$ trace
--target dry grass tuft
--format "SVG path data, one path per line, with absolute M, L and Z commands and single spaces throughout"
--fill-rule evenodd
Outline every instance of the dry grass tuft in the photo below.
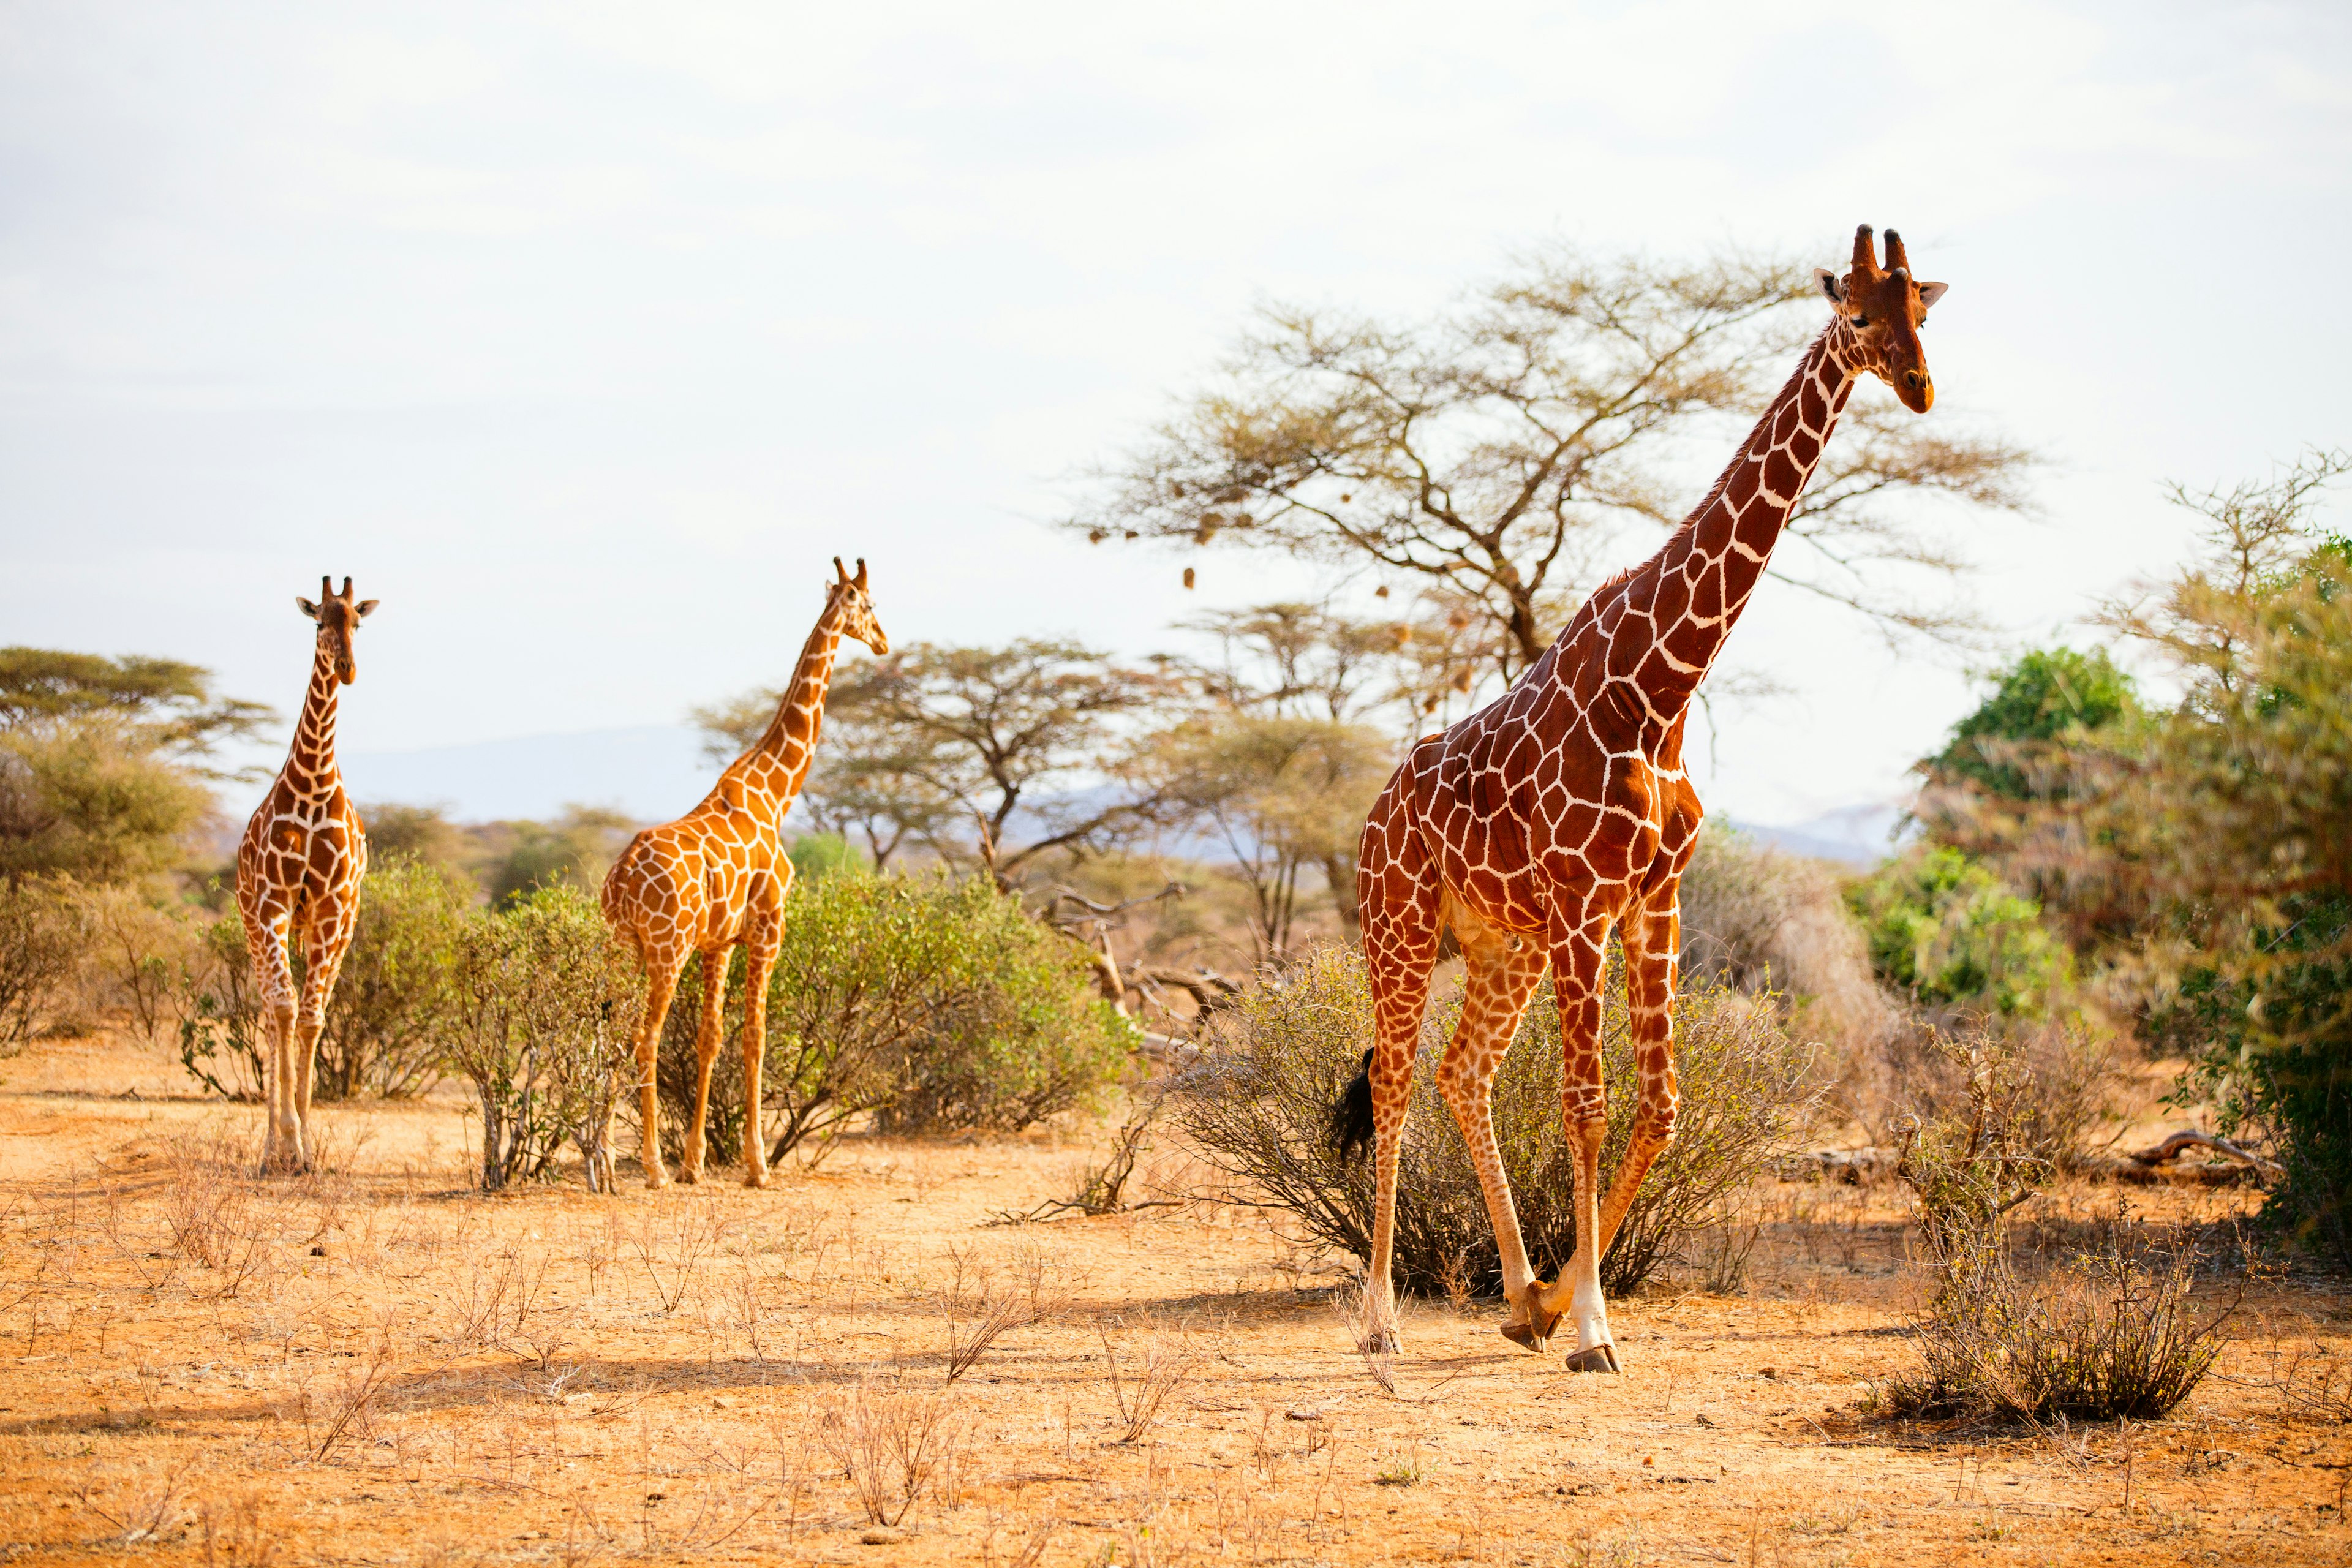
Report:
M 1199 1358 L 1181 1344 L 1155 1332 L 1146 1337 L 1138 1359 L 1124 1369 L 1107 1330 L 1099 1330 L 1121 1436 L 1118 1441 L 1127 1446 L 1139 1443 L 1158 1421 L 1167 1400 L 1199 1371 Z
M 961 1427 L 944 1388 L 909 1389 L 898 1383 L 866 1379 L 824 1408 L 817 1436 L 828 1455 L 843 1468 L 870 1523 L 893 1528 L 905 1519 L 950 1460 Z

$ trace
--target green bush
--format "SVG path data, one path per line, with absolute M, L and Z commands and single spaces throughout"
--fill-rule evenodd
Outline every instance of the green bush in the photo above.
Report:
M 421 1093 L 438 1078 L 443 1061 L 439 1040 L 459 938 L 475 896 L 471 879 L 402 855 L 372 865 L 361 886 L 357 926 L 327 1013 L 316 1053 L 314 1093 L 320 1100 L 341 1100 L 369 1094 L 389 1099 Z
M 2069 954 L 2042 924 L 2039 905 L 2009 890 L 1987 868 L 1951 848 L 1929 848 L 1895 862 L 1849 889 L 1848 900 L 1864 928 L 1874 970 L 1882 981 L 1924 1007 L 1963 1009 L 2016 1018 L 2043 1017 L 2070 973 Z
M 1373 1205 L 1372 1162 L 1342 1159 L 1328 1137 L 1330 1110 L 1372 1038 L 1370 992 L 1362 957 L 1356 951 L 1328 945 L 1265 977 L 1222 1014 L 1209 1047 L 1172 1084 L 1177 1117 L 1213 1165 L 1252 1184 L 1324 1244 L 1368 1259 Z M 1685 986 L 1676 1002 L 1676 1065 L 1682 1100 L 1675 1142 L 1652 1168 L 1601 1266 L 1604 1289 L 1621 1296 L 1637 1287 L 1697 1228 L 1721 1197 L 1751 1180 L 1801 1124 L 1810 1108 L 1809 1055 L 1780 1028 L 1774 999 L 1702 983 Z M 1417 1060 L 1401 1173 L 1395 1248 L 1397 1285 L 1409 1291 L 1498 1293 L 1500 1264 L 1475 1172 L 1434 1076 L 1460 1008 L 1459 994 L 1433 1011 Z M 1493 1121 L 1532 1264 L 1548 1278 L 1565 1266 L 1574 1248 L 1572 1165 L 1562 1127 L 1559 1020 L 1546 981 L 1493 1087 Z M 1622 985 L 1612 974 L 1604 1012 L 1603 1066 L 1610 1103 L 1601 1172 L 1604 1191 L 1626 1150 L 1638 1094 Z
M 782 945 L 768 990 L 762 1107 L 776 1159 L 812 1139 L 822 1145 L 866 1112 L 894 1131 L 1013 1130 L 1090 1100 L 1118 1075 L 1136 1042 L 1131 1024 L 1095 996 L 1087 961 L 983 879 L 884 878 L 847 870 L 794 884 Z M 681 980 L 660 1046 L 657 1083 L 667 1113 L 664 1149 L 675 1149 L 692 1114 L 702 977 L 698 960 Z M 714 1068 L 705 1153 L 713 1163 L 740 1160 L 742 1076 L 736 1043 L 742 1015 L 743 961 L 739 950 L 730 966 L 721 1047 Z
M 873 869 L 871 857 L 837 832 L 818 832 L 801 835 L 791 846 L 788 855 L 799 880 L 813 880 L 839 871 L 869 872 Z
M 467 921 L 459 927 L 453 966 L 448 1033 L 448 1058 L 475 1086 L 482 1119 L 482 1188 L 495 1191 L 517 1180 L 544 1179 L 567 1140 L 579 1145 L 592 1190 L 611 1190 L 614 1159 L 607 1132 L 624 1083 L 642 988 L 627 953 L 614 942 L 595 901 L 572 887 L 549 887 Z
M 0 1055 L 11 1054 L 76 997 L 89 921 L 84 904 L 73 884 L 56 878 L 0 879 Z

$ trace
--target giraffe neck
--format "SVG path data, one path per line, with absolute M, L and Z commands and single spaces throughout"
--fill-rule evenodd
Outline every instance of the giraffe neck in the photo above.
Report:
M 772 722 L 759 742 L 728 770 L 750 791 L 768 796 L 775 818 L 780 818 L 797 796 L 812 765 L 831 674 L 843 633 L 840 612 L 830 604 L 809 636 Z
M 1670 721 L 1685 710 L 1753 593 L 1799 497 L 1810 480 L 1859 375 L 1853 329 L 1838 316 L 1814 342 L 1704 500 L 1654 557 L 1622 580 L 1622 606 L 1596 605 L 1614 638 L 1650 646 L 1612 648 L 1611 673 L 1633 672 L 1655 715 Z
M 305 700 L 281 776 L 299 796 L 312 795 L 333 784 L 339 776 L 335 756 L 335 734 L 340 683 L 336 678 L 333 656 L 324 637 L 320 637 Z

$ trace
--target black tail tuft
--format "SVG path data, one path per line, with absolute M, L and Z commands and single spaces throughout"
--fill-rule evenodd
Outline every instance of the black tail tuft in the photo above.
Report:
M 1369 1048 L 1364 1054 L 1360 1072 L 1349 1082 L 1332 1110 L 1329 1125 L 1330 1141 L 1343 1161 L 1352 1161 L 1373 1143 L 1375 1133 L 1372 1095 L 1370 1073 L 1374 1053 Z

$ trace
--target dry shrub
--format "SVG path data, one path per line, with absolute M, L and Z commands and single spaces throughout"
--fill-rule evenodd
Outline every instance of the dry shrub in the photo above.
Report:
M 861 1380 L 847 1394 L 826 1405 L 818 1429 L 819 1442 L 841 1468 L 856 1492 L 870 1523 L 895 1527 L 908 1515 L 950 1458 L 961 1427 L 944 1386 L 911 1390 L 899 1384 Z
M 88 934 L 85 983 L 93 1005 L 122 1009 L 142 1037 L 157 1041 L 176 1020 L 175 998 L 184 991 L 187 974 L 200 961 L 201 927 L 186 910 L 157 903 L 127 886 L 88 889 L 81 897 Z
M 2121 1076 L 2122 1048 L 2113 1037 L 2074 1021 L 1991 1026 L 1971 1020 L 1955 1031 L 1911 1019 L 1885 1036 L 1881 1060 L 1887 1079 L 1876 1096 L 1888 1142 L 1899 1145 L 1909 1127 L 1968 1122 L 1983 1080 L 2000 1100 L 1999 1117 L 2017 1141 L 2056 1173 L 2073 1173 L 2084 1159 L 2089 1133 L 2113 1109 Z
M 1327 946 L 1266 975 L 1223 1013 L 1207 1048 L 1171 1088 L 1179 1119 L 1212 1166 L 1251 1184 L 1324 1244 L 1368 1258 L 1373 1202 L 1372 1162 L 1343 1160 L 1327 1135 L 1331 1109 L 1372 1038 L 1370 994 L 1360 953 Z M 1809 1054 L 1781 1028 L 1775 999 L 1703 982 L 1685 986 L 1676 1002 L 1675 1062 L 1683 1097 L 1675 1142 L 1653 1166 L 1601 1266 L 1603 1287 L 1614 1295 L 1631 1292 L 1677 1250 L 1728 1194 L 1748 1184 L 1803 1123 L 1812 1105 Z M 1460 1006 L 1458 995 L 1433 1011 L 1416 1065 L 1397 1211 L 1395 1257 L 1399 1287 L 1425 1294 L 1499 1292 L 1500 1262 L 1475 1170 L 1434 1076 Z M 1560 1116 L 1562 1047 L 1549 982 L 1539 990 L 1493 1089 L 1493 1121 L 1532 1263 L 1546 1274 L 1565 1266 L 1574 1248 L 1573 1173 Z M 1613 972 L 1607 985 L 1602 1045 L 1609 1109 L 1601 1173 L 1605 1187 L 1629 1143 L 1637 1084 L 1622 986 Z
M 178 1137 L 168 1147 L 163 1215 L 176 1251 L 185 1259 L 215 1273 L 214 1297 L 231 1297 L 272 1263 L 276 1238 L 270 1217 L 257 1202 L 249 1174 L 257 1160 L 247 1146 L 224 1133 Z
M 2021 1419 L 2154 1419 L 2167 1415 L 2195 1389 L 2226 1343 L 2225 1326 L 2237 1309 L 2234 1301 L 2200 1312 L 2191 1301 L 2198 1257 L 2189 1249 L 2156 1257 L 2137 1247 L 2119 1218 L 2100 1245 L 2031 1284 L 2018 1277 L 2003 1250 L 1977 1251 L 1938 1261 L 1936 1290 L 1927 1312 L 1912 1324 L 1923 1367 L 1876 1390 L 1875 1404 L 1882 1413 L 1908 1416 Z
M 1893 1013 L 1874 981 L 1863 932 L 1847 911 L 1833 868 L 1760 843 L 1739 830 L 1711 820 L 1705 826 L 1680 886 L 1684 975 L 1752 991 L 1775 991 L 1812 1027 L 1840 1045 L 1839 1069 L 1860 1062 L 1890 1024 Z
M 2053 1120 L 2021 1043 L 1998 1035 L 1935 1041 L 1935 1052 L 1958 1075 L 1958 1096 L 1907 1123 L 1897 1173 L 1916 1198 L 1921 1249 L 1933 1275 L 1927 1309 L 1911 1324 L 1923 1366 L 1884 1385 L 1874 1398 L 1881 1413 L 1908 1416 L 1998 1418 L 2151 1418 L 2166 1415 L 2196 1386 L 2220 1352 L 2234 1302 L 2200 1316 L 2190 1305 L 2197 1255 L 2187 1249 L 2157 1260 L 2135 1240 L 2120 1210 L 2095 1244 L 2034 1283 L 2020 1278 L 2011 1258 L 2007 1217 L 2050 1180 L 2066 1125 Z
M 205 1568 L 271 1568 L 278 1560 L 282 1545 L 281 1531 L 270 1517 L 267 1493 L 260 1488 L 247 1487 L 226 1498 L 207 1498 L 197 1504 L 196 1524 Z

